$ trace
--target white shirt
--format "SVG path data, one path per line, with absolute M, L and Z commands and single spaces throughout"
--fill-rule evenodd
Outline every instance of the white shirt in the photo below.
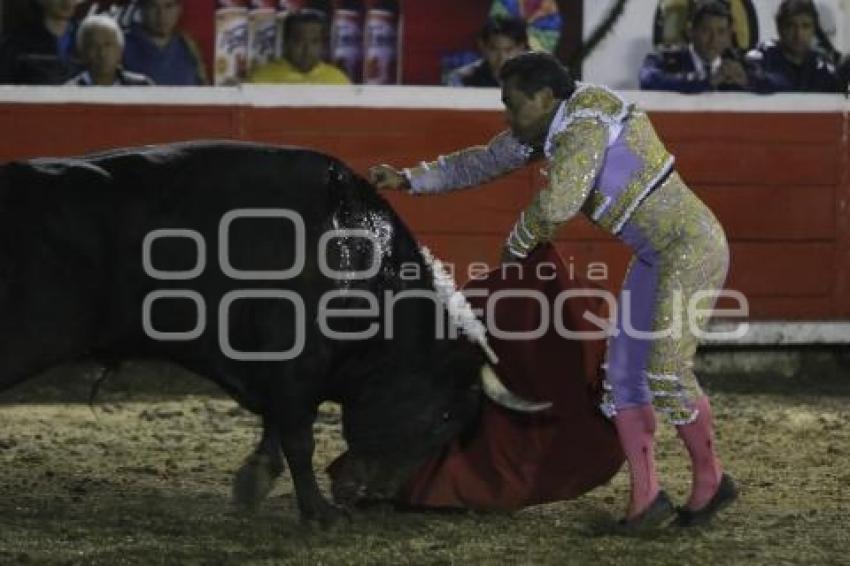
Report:
M 702 57 L 699 56 L 691 42 L 689 49 L 697 77 L 702 80 L 707 79 L 708 75 L 705 62 Z M 718 55 L 710 64 L 710 71 L 712 75 L 717 73 L 722 63 L 722 58 Z

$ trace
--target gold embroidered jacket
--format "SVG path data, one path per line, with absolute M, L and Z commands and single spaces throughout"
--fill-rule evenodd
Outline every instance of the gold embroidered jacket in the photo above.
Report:
M 647 116 L 604 87 L 582 83 L 569 99 L 562 102 L 550 126 L 544 149 L 547 160 L 547 185 L 539 191 L 528 207 L 522 212 L 506 243 L 513 256 L 523 257 L 538 244 L 552 238 L 558 226 L 582 211 L 606 231 L 618 234 L 647 194 L 670 173 L 674 161 L 656 134 Z M 406 170 L 413 194 L 441 192 L 483 183 L 527 164 L 533 153 L 532 148 L 521 143 L 506 130 L 496 136 L 488 145 L 465 149 Z

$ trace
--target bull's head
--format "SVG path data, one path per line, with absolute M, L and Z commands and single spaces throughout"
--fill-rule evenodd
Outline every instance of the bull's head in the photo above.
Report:
M 347 367 L 350 383 L 343 401 L 343 432 L 349 447 L 344 476 L 335 478 L 347 485 L 335 494 L 351 502 L 360 498 L 391 499 L 416 468 L 444 447 L 474 421 L 481 403 L 482 393 L 510 409 L 522 411 L 540 411 L 549 405 L 529 403 L 511 394 L 484 361 L 484 353 L 493 361 L 495 356 L 486 344 L 486 331 L 463 294 L 457 291 L 453 277 L 427 248 L 412 249 L 414 242 L 388 209 L 376 226 L 374 213 L 365 214 L 363 224 L 375 232 L 375 242 L 388 242 L 377 246 L 384 263 L 383 276 L 372 282 L 381 292 L 389 288 L 394 291 L 419 290 L 434 293 L 438 301 L 420 303 L 409 300 L 393 303 L 392 318 L 405 322 L 391 339 L 377 343 L 375 356 L 363 353 L 357 368 Z M 398 263 L 405 260 L 416 261 L 422 266 L 420 281 L 394 277 L 400 270 Z M 447 333 L 438 331 L 440 325 L 447 322 L 465 336 L 456 340 L 443 338 Z M 357 248 L 348 252 L 357 258 Z M 358 215 L 348 213 L 349 222 Z M 349 269 L 350 265 L 340 263 L 341 268 Z M 380 238 L 393 233 L 394 238 Z M 434 317 L 437 312 L 448 317 Z
M 344 404 L 343 421 L 344 433 L 349 449 L 344 462 L 334 475 L 334 490 L 336 498 L 350 504 L 363 499 L 392 499 L 417 468 L 436 454 L 476 420 L 483 394 L 499 404 L 514 411 L 533 412 L 547 408 L 549 403 L 534 403 L 518 398 L 500 382 L 495 372 L 485 363 L 479 349 L 470 343 L 461 341 L 442 345 L 438 354 L 422 358 L 419 364 L 408 359 L 406 367 L 380 373 L 357 396 Z

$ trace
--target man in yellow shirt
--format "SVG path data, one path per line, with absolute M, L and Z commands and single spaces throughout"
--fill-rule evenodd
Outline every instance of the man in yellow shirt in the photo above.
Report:
M 261 66 L 253 70 L 248 77 L 248 82 L 254 83 L 321 84 L 350 84 L 349 78 L 338 68 L 322 60 L 327 42 L 326 20 L 322 13 L 312 10 L 304 10 L 288 15 L 284 23 L 284 58 Z

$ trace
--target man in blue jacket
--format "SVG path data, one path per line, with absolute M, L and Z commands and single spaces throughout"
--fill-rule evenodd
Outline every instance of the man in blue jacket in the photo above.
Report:
M 183 0 L 139 0 L 137 4 L 141 13 L 141 24 L 133 26 L 127 35 L 123 61 L 127 70 L 147 75 L 159 85 L 191 86 L 208 84 L 205 68 L 198 48 L 189 36 L 179 30 L 179 23 L 183 8 Z
M 748 90 L 750 86 L 750 76 L 743 59 L 732 44 L 732 18 L 729 9 L 720 1 L 712 0 L 698 5 L 692 15 L 690 28 L 691 42 L 688 46 L 663 49 L 647 55 L 639 74 L 640 88 L 647 90 L 660 90 L 693 93 L 721 90 L 737 91 Z

